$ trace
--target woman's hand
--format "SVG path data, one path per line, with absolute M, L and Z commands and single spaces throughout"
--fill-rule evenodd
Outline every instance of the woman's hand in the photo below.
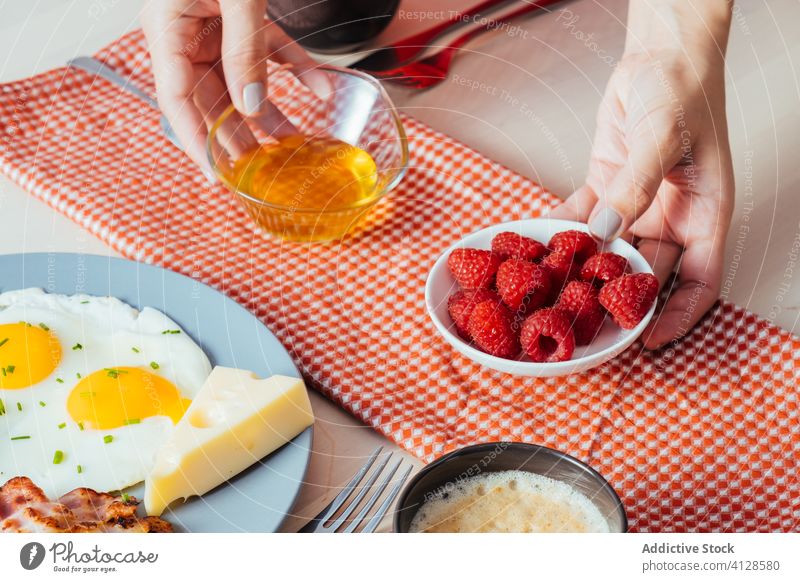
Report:
M 695 12 L 681 13 L 681 8 L 668 15 L 670 28 L 665 34 L 659 23 L 669 2 L 661 4 L 656 14 L 645 0 L 632 0 L 627 51 L 610 79 L 598 115 L 596 131 L 586 184 L 552 212 L 551 216 L 586 222 L 595 236 L 606 241 L 621 235 L 638 241 L 638 249 L 650 263 L 663 285 L 677 264 L 678 278 L 666 306 L 643 335 L 646 347 L 656 348 L 685 334 L 717 300 L 720 291 L 725 243 L 733 207 L 734 184 L 725 113 L 724 76 L 724 54 L 729 20 L 724 22 L 725 9 L 708 15 L 705 21 Z M 718 0 L 702 0 L 708 9 Z M 682 17 L 690 19 L 681 31 Z
M 243 116 L 271 115 L 275 123 L 286 120 L 266 101 L 267 73 L 266 64 L 267 58 L 292 65 L 292 71 L 310 88 L 324 97 L 329 87 L 324 73 L 314 70 L 316 63 L 275 24 L 265 19 L 267 0 L 150 0 L 143 10 L 141 19 L 152 59 L 159 105 L 172 126 L 186 152 L 209 178 L 214 179 L 205 155 L 205 142 L 210 124 L 231 102 Z

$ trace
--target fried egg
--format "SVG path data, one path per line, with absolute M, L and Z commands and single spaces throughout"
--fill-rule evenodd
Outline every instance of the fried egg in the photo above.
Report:
M 0 293 L 0 482 L 15 476 L 28 476 L 52 499 L 82 485 L 100 491 L 116 491 L 143 481 L 153 464 L 158 449 L 164 443 L 211 371 L 210 361 L 199 346 L 172 320 L 154 308 L 137 310 L 116 298 L 49 294 L 40 289 L 25 289 Z

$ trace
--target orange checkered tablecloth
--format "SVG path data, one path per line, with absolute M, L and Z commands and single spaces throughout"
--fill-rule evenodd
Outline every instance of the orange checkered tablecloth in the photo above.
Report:
M 115 87 L 79 72 L 61 69 L 0 86 L 0 170 L 31 193 L 87 229 L 127 257 L 168 267 L 210 284 L 244 304 L 275 332 L 318 390 L 420 458 L 430 460 L 455 447 L 487 440 L 530 441 L 567 451 L 596 467 L 622 495 L 634 531 L 791 531 L 800 525 L 800 414 L 797 389 L 800 340 L 740 308 L 722 302 L 681 343 L 660 352 L 644 352 L 639 344 L 592 373 L 542 380 L 517 378 L 483 369 L 460 356 L 440 338 L 426 315 L 423 295 L 426 275 L 438 254 L 463 235 L 490 224 L 538 215 L 556 199 L 542 188 L 409 117 L 405 119 L 412 155 L 407 178 L 376 211 L 376 223 L 363 237 L 327 245 L 284 244 L 258 231 L 232 196 L 220 186 L 209 187 L 187 159 L 160 134 L 158 115 Z M 101 52 L 99 57 L 139 86 L 154 89 L 142 34 L 134 31 Z

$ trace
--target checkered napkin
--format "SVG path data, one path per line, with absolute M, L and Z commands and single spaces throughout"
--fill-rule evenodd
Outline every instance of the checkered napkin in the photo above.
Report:
M 600 471 L 622 496 L 634 531 L 790 531 L 800 525 L 800 416 L 797 387 L 800 340 L 738 307 L 723 302 L 678 344 L 655 354 L 638 345 L 591 373 L 544 380 L 518 378 L 486 370 L 461 357 L 440 338 L 426 315 L 423 293 L 426 275 L 438 254 L 467 233 L 495 223 L 540 215 L 556 199 L 537 185 L 409 117 L 405 119 L 411 153 L 410 169 L 402 184 L 372 213 L 373 227 L 358 238 L 324 246 L 283 243 L 257 230 L 233 196 L 219 186 L 209 187 L 188 160 L 161 135 L 157 114 L 115 87 L 76 71 L 61 69 L 0 86 L 0 171 L 31 192 L 129 258 L 164 266 L 208 283 L 248 307 L 277 334 L 315 388 L 420 458 L 430 460 L 455 447 L 483 441 L 511 440 L 545 444 L 579 457 Z M 142 34 L 133 32 L 102 51 L 98 57 L 143 88 L 154 89 Z

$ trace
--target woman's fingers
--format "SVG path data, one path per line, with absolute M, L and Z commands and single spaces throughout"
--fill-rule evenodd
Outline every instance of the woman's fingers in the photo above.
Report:
M 660 347 L 685 335 L 713 305 L 718 300 L 723 259 L 723 246 L 721 242 L 704 240 L 692 244 L 685 249 L 678 264 L 678 283 L 661 312 L 657 312 L 657 318 L 648 326 L 643 335 L 645 346 L 651 349 Z
M 231 103 L 224 81 L 216 69 L 207 65 L 195 65 L 196 85 L 194 96 L 194 101 L 199 110 L 203 114 L 208 130 L 217 121 Z M 227 152 L 234 159 L 240 157 L 259 144 L 242 117 L 235 110 L 222 124 L 216 132 L 216 140 Z
M 588 185 L 584 185 L 577 190 L 560 204 L 552 209 L 547 215 L 550 218 L 575 221 L 585 223 L 597 202 L 597 198 L 593 191 Z
M 265 32 L 266 40 L 270 50 L 269 59 L 278 63 L 291 65 L 291 72 L 305 85 L 321 99 L 326 100 L 332 92 L 333 88 L 326 73 L 318 68 L 318 63 L 312 59 L 305 50 L 290 37 L 275 23 L 271 21 L 267 23 Z
M 177 24 L 173 21 L 163 25 L 145 26 L 150 52 L 152 57 L 159 107 L 169 122 L 186 154 L 200 167 L 209 179 L 214 179 L 206 158 L 205 145 L 207 132 L 202 113 L 198 109 L 193 100 L 195 81 L 195 75 L 192 64 L 182 49 L 181 35 L 172 30 Z
M 644 239 L 638 244 L 637 249 L 643 257 L 651 266 L 655 275 L 659 281 L 659 285 L 663 286 L 669 278 L 673 271 L 675 266 L 681 255 L 682 250 L 680 246 L 674 243 L 662 240 Z
M 680 161 L 682 154 L 680 139 L 673 129 L 674 120 L 671 115 L 665 115 L 662 120 L 648 118 L 649 127 L 639 131 L 627 145 L 629 159 L 612 180 L 605 195 L 601 197 L 589 223 L 590 230 L 599 239 L 609 241 L 628 230 L 631 226 L 649 207 L 656 195 L 665 175 Z
M 267 74 L 266 63 L 268 52 L 264 39 L 266 0 L 219 0 L 223 22 L 222 45 L 222 60 L 225 77 L 232 101 L 239 112 L 247 116 L 258 115 L 264 111 L 267 92 Z

